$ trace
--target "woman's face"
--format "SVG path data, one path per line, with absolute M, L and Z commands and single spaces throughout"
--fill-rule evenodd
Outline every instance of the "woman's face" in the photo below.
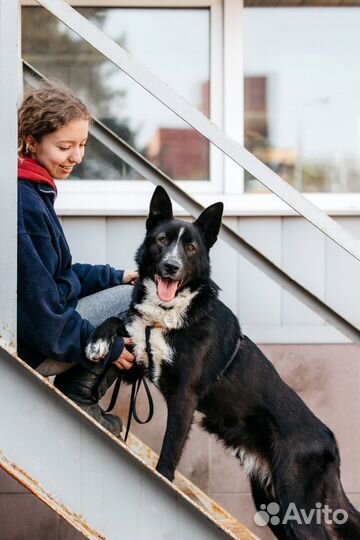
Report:
M 78 119 L 70 122 L 52 133 L 45 135 L 40 142 L 36 142 L 33 137 L 30 136 L 27 142 L 33 158 L 48 171 L 51 176 L 57 179 L 67 179 L 75 166 L 81 163 L 84 155 L 86 141 L 88 137 L 89 121 L 84 119 Z

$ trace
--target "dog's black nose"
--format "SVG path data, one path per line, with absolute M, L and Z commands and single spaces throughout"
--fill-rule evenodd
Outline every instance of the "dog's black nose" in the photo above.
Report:
M 164 263 L 164 268 L 167 273 L 171 275 L 173 275 L 177 273 L 180 268 L 180 263 L 179 263 L 176 261 L 168 261 Z

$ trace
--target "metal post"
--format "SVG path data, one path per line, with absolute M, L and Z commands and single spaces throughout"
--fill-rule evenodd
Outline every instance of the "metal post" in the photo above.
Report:
M 0 151 L 0 155 L 2 166 L 2 172 L 0 180 L 0 333 L 0 345 L 11 352 L 16 352 L 16 298 L 17 276 L 17 139 L 17 120 L 18 71 L 19 61 L 18 34 L 19 6 L 18 1 L 0 0 Z

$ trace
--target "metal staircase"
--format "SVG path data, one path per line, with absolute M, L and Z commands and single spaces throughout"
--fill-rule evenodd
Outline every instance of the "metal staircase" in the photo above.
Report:
M 16 145 L 16 129 L 15 124 L 19 58 L 16 40 L 18 25 L 18 3 L 0 0 L 0 113 L 2 129 L 0 133 L 0 150 L 13 158 L 4 160 L 2 191 L 0 202 L 0 301 L 0 390 L 2 412 L 0 416 L 0 466 L 90 539 L 127 540 L 157 540 L 164 537 L 173 540 L 193 540 L 227 538 L 250 540 L 256 537 L 183 477 L 177 474 L 175 484 L 171 484 L 154 471 L 155 454 L 132 436 L 128 446 L 111 436 L 49 383 L 16 357 Z M 236 142 L 224 134 L 204 116 L 136 62 L 122 49 L 62 0 L 36 0 L 106 56 L 138 83 L 264 184 L 309 221 L 360 261 L 360 244 L 333 220 L 317 208 Z M 225 225 L 222 230 L 223 239 L 280 284 L 355 342 L 360 344 L 360 330 L 292 279 Z M 149 180 L 166 187 L 170 195 L 193 215 L 198 215 L 202 207 L 163 174 L 96 120 L 91 131 L 97 138 Z M 26 80 L 36 85 L 36 76 L 29 65 L 24 66 Z
M 93 540 L 157 540 L 164 537 L 173 540 L 216 540 L 225 539 L 256 540 L 256 536 L 181 475 L 177 473 L 174 485 L 153 470 L 158 456 L 131 434 L 127 446 L 110 434 L 42 377 L 13 355 L 0 348 L 0 391 L 2 407 L 0 418 L 1 447 L 0 454 L 0 466 L 82 533 L 87 538 Z

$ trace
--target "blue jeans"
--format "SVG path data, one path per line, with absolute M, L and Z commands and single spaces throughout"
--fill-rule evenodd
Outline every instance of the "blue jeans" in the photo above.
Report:
M 120 285 L 99 292 L 80 299 L 76 309 L 83 318 L 88 320 L 94 326 L 98 326 L 108 318 L 112 316 L 117 316 L 123 319 L 126 314 L 130 304 L 133 287 L 130 285 Z M 76 364 L 72 363 L 57 361 L 50 359 L 46 359 L 37 367 L 36 371 L 45 376 L 57 375 L 67 370 Z

